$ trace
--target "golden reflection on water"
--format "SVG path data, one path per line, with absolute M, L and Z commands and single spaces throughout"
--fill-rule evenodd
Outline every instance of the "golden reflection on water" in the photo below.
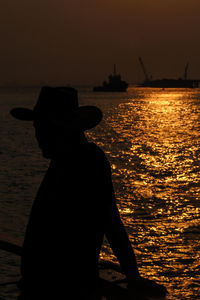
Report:
M 80 95 L 80 105 L 96 105 L 103 110 L 104 117 L 102 122 L 92 131 L 87 132 L 90 138 L 104 149 L 111 163 L 114 185 L 116 193 L 117 203 L 137 257 L 140 272 L 143 276 L 163 282 L 170 292 L 168 299 L 184 300 L 199 299 L 200 291 L 200 170 L 200 90 L 150 89 L 129 89 L 127 94 L 105 94 L 85 92 Z M 22 94 L 13 90 L 7 94 L 2 90 L 2 131 L 2 172 L 4 187 L 2 193 L 4 201 L 1 210 L 1 231 L 23 239 L 23 232 L 36 190 L 40 183 L 48 164 L 42 159 L 36 143 L 33 144 L 33 128 L 28 124 L 17 123 L 9 118 L 8 112 L 12 106 L 27 106 L 27 99 L 32 99 L 32 107 L 39 92 L 24 90 Z M 2 266 L 6 266 L 1 275 L 2 283 L 7 279 L 12 282 L 20 263 L 13 264 L 13 259 L 2 253 Z M 115 261 L 115 257 L 106 243 L 101 255 L 108 260 Z M 22 165 L 22 157 L 26 149 L 27 164 Z M 26 140 L 21 148 L 21 141 L 24 141 L 24 128 L 26 128 Z M 5 292 L 6 297 L 14 287 L 8 286 L 9 293 Z M 15 144 L 11 140 L 16 135 Z
M 179 90 L 160 90 L 142 89 L 137 92 L 133 91 L 129 93 L 129 100 L 119 103 L 106 113 L 107 128 L 113 147 L 105 147 L 111 161 L 114 185 L 120 211 L 136 253 L 141 274 L 163 282 L 177 299 L 198 299 L 198 290 L 200 290 L 200 244 L 199 240 L 200 234 L 200 146 L 200 97 L 194 96 L 193 91 Z M 102 256 L 114 260 L 116 260 L 106 245 Z

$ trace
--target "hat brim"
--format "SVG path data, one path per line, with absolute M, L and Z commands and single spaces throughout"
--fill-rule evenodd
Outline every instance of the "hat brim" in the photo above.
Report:
M 60 120 L 54 119 L 52 120 L 55 125 L 61 126 L 62 123 L 64 127 L 76 130 L 77 129 L 82 130 L 84 131 L 92 128 L 96 126 L 101 122 L 102 118 L 102 111 L 98 108 L 94 106 L 81 106 L 76 110 L 72 112 L 66 116 L 66 121 L 64 120 Z M 33 110 L 27 108 L 23 108 L 19 107 L 17 108 L 13 108 L 10 112 L 11 115 L 15 118 L 19 120 L 28 121 L 34 121 L 35 119 L 35 115 Z M 52 115 L 51 113 L 51 117 L 53 117 Z
M 15 118 L 20 120 L 29 121 L 33 121 L 34 119 L 34 114 L 33 110 L 27 108 L 23 108 L 19 107 L 17 108 L 13 108 L 10 112 L 11 115 Z
M 81 106 L 83 107 L 79 107 L 77 111 L 79 121 L 76 123 L 79 123 L 80 128 L 85 131 L 86 130 L 93 128 L 98 125 L 101 121 L 103 116 L 102 113 L 102 111 L 98 108 L 94 106 Z

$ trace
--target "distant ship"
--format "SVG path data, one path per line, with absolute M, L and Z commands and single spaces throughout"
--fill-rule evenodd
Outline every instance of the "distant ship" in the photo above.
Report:
M 162 88 L 198 88 L 200 80 L 196 79 L 195 80 L 191 79 L 187 79 L 188 63 L 186 64 L 185 69 L 184 75 L 184 79 L 181 78 L 177 79 L 168 79 L 166 78 L 154 80 L 150 79 L 142 60 L 140 56 L 139 59 L 139 61 L 141 65 L 145 76 L 145 81 L 142 83 L 138 85 L 142 87 Z
M 121 80 L 121 75 L 116 73 L 116 65 L 114 65 L 114 69 L 113 74 L 112 73 L 109 77 L 109 81 L 104 81 L 102 86 L 97 86 L 93 88 L 93 91 L 96 92 L 126 92 L 126 91 L 128 87 L 128 83 L 125 81 Z

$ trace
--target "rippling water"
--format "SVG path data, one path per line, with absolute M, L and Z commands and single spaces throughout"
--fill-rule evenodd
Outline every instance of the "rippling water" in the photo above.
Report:
M 88 138 L 98 144 L 106 152 L 112 167 L 113 180 L 119 209 L 136 254 L 141 274 L 149 278 L 162 282 L 168 288 L 169 294 L 168 299 L 199 299 L 200 291 L 200 147 L 200 90 L 172 89 L 154 89 L 130 88 L 126 94 L 92 93 L 90 89 L 81 89 L 79 93 L 80 104 L 94 104 L 101 108 L 105 117 L 100 125 L 88 133 Z M 48 161 L 43 160 L 34 137 L 34 133 L 30 123 L 16 121 L 9 116 L 9 109 L 15 106 L 22 106 L 32 107 L 38 96 L 39 90 L 22 89 L 20 90 L 0 90 L 0 115 L 1 141 L 0 150 L 1 164 L 0 181 L 1 186 L 0 195 L 0 237 L 8 238 L 22 242 L 23 236 L 31 205 L 38 187 L 48 165 Z M 1 269 L 0 282 L 12 281 L 19 278 L 19 259 L 13 255 L 0 251 L 0 265 Z M 17 288 L 12 285 L 5 287 L 0 287 L 0 298 L 8 300 L 17 299 Z M 106 242 L 102 252 L 102 257 L 115 262 L 115 259 Z

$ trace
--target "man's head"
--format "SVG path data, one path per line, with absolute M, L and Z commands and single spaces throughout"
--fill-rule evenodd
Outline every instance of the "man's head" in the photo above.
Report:
M 68 87 L 42 87 L 38 100 L 33 110 L 25 108 L 15 108 L 11 110 L 11 114 L 17 119 L 30 121 L 32 119 L 35 129 L 36 137 L 45 157 L 50 158 L 63 151 L 70 146 L 78 147 L 84 141 L 84 131 L 94 127 L 102 120 L 102 114 L 101 110 L 94 106 L 86 106 L 78 107 L 78 97 L 77 92 L 75 89 Z

